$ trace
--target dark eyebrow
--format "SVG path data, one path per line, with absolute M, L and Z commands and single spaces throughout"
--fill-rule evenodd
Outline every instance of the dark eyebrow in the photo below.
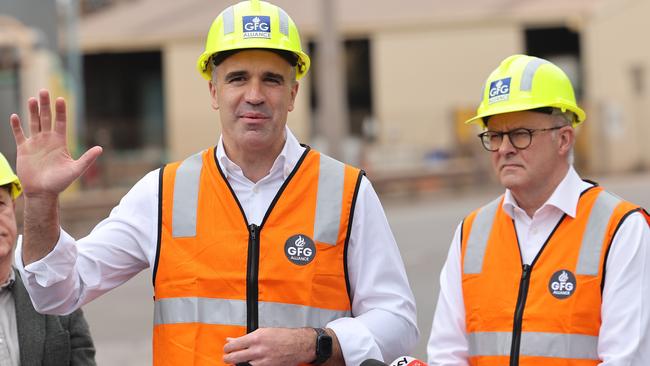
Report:
M 284 76 L 280 74 L 271 72 L 265 72 L 264 75 L 265 78 L 271 78 L 276 79 L 282 82 L 284 82 Z
M 248 72 L 244 71 L 232 71 L 234 72 L 230 72 L 225 75 L 225 80 L 228 80 L 233 78 L 244 77 L 248 75 Z

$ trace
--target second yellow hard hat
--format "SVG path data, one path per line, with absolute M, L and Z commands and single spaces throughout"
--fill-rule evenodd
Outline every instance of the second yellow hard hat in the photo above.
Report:
M 553 107 L 565 111 L 569 111 L 575 114 L 574 126 L 584 121 L 586 117 L 585 112 L 577 105 L 573 88 L 568 76 L 557 66 L 550 62 L 540 58 L 524 55 L 514 55 L 505 59 L 489 76 L 484 87 L 482 100 L 474 117 L 466 121 L 466 123 L 482 123 L 485 128 L 484 117 L 505 113 L 528 110 L 544 107 Z

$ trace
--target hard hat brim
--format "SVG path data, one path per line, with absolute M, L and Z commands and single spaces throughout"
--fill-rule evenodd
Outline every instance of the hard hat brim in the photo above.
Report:
M 1 179 L 0 182 L 0 186 L 10 185 L 11 187 L 11 193 L 12 199 L 17 199 L 15 198 L 19 197 L 22 192 L 22 187 L 19 180 L 17 176 L 13 175 L 10 176 L 6 178 L 8 179 Z
M 532 105 L 528 104 L 524 106 L 510 105 L 506 105 L 500 108 L 492 108 L 488 113 L 480 113 L 464 122 L 467 124 L 481 123 L 483 128 L 487 128 L 484 122 L 483 118 L 495 115 L 530 110 L 545 107 L 552 107 L 557 108 L 563 111 L 568 111 L 573 112 L 576 116 L 576 120 L 573 124 L 574 127 L 583 122 L 586 118 L 586 113 L 579 107 L 561 103 L 557 103 L 550 105 L 546 104 Z

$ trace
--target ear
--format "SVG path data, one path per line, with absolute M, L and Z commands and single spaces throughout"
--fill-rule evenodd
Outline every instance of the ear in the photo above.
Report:
M 574 128 L 570 126 L 566 126 L 558 131 L 558 136 L 559 150 L 558 150 L 561 155 L 565 155 L 569 153 L 574 145 L 575 141 L 575 132 Z
M 288 111 L 290 112 L 294 110 L 294 105 L 295 99 L 297 95 L 299 88 L 299 83 L 298 81 L 294 81 L 290 91 L 291 95 L 291 99 L 288 107 Z
M 211 98 L 211 105 L 214 110 L 218 110 L 219 108 L 219 103 L 217 95 L 217 89 L 213 82 L 212 81 L 208 81 L 209 90 Z

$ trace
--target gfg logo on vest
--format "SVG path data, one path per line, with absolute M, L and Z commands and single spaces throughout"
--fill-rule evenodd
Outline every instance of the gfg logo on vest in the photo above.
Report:
M 491 82 L 489 92 L 489 96 L 488 103 L 491 104 L 496 102 L 508 100 L 509 96 L 511 77 L 502 79 Z
M 297 265 L 303 266 L 309 264 L 314 259 L 316 252 L 316 248 L 312 239 L 305 235 L 301 234 L 297 234 L 290 237 L 285 243 L 285 254 L 289 261 Z
M 245 39 L 250 38 L 271 38 L 270 29 L 271 28 L 269 16 L 243 16 L 243 36 Z
M 567 270 L 561 270 L 554 273 L 551 277 L 549 284 L 549 290 L 551 294 L 555 297 L 559 299 L 564 299 L 572 295 L 576 288 L 576 279 L 573 273 Z

